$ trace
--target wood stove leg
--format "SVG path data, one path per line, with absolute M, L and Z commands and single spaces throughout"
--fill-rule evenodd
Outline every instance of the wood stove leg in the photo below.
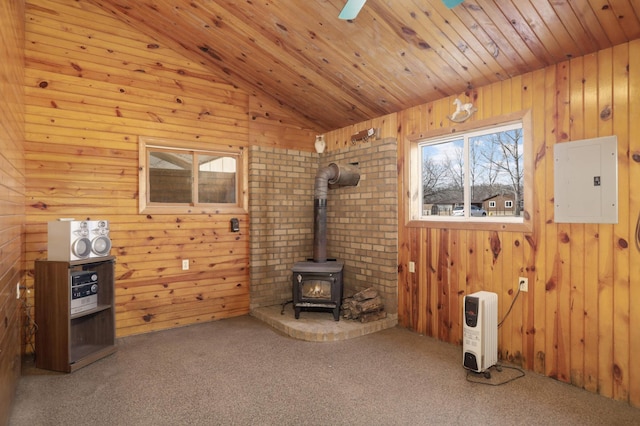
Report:
M 334 307 L 333 312 L 334 320 L 337 321 L 339 321 L 340 317 L 340 308 L 339 306 L 335 308 Z
M 299 319 L 301 309 L 297 307 L 294 308 L 295 319 Z

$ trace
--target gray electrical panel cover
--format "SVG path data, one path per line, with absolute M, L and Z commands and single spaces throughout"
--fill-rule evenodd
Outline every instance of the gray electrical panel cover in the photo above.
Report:
M 617 136 L 612 136 L 554 144 L 554 220 L 558 223 L 618 223 L 618 187 Z

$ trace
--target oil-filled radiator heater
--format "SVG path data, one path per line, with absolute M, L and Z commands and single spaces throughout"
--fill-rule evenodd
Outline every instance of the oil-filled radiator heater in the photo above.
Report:
M 498 341 L 498 295 L 484 290 L 465 296 L 463 310 L 464 321 L 463 330 L 463 366 L 467 369 L 480 373 L 484 372 L 497 363 Z

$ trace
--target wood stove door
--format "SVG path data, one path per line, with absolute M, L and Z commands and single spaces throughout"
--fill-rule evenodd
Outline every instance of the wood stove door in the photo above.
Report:
M 341 300 L 341 295 L 338 287 L 340 283 L 337 277 L 332 274 L 293 273 L 293 301 L 295 313 L 295 318 L 298 319 L 300 312 L 303 308 L 309 308 L 330 309 L 334 311 L 334 320 L 339 321 L 339 312 Z

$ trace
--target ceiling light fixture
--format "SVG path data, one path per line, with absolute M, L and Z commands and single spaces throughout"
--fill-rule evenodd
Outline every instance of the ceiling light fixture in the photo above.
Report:
M 339 19 L 346 20 L 354 20 L 358 15 L 360 11 L 365 4 L 366 0 L 348 0 L 339 15 Z M 465 0 L 442 0 L 443 4 L 449 9 L 453 8 L 463 2 Z

